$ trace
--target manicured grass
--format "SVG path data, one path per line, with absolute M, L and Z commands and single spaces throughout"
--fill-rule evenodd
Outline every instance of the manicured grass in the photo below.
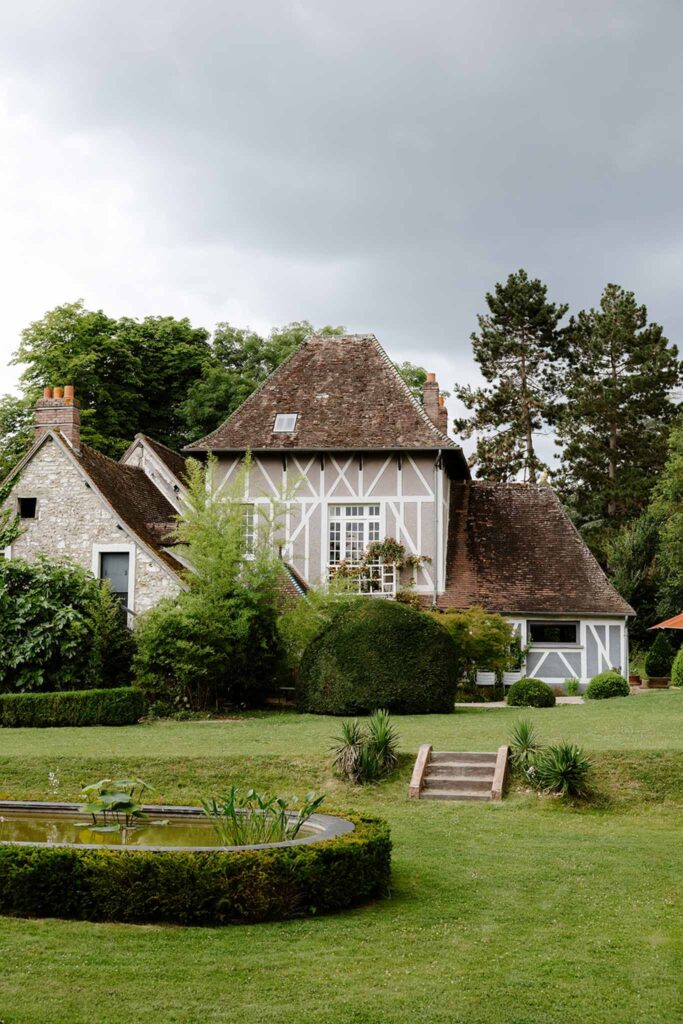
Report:
M 550 709 L 503 708 L 479 709 L 457 708 L 452 715 L 394 716 L 401 735 L 401 749 L 414 754 L 421 743 L 431 742 L 436 750 L 492 750 L 505 740 L 516 715 L 532 719 L 548 742 L 564 739 L 578 740 L 590 749 L 683 750 L 683 689 L 572 705 L 560 705 Z M 340 719 L 324 716 L 303 715 L 287 711 L 243 715 L 226 722 L 159 722 L 121 729 L 112 727 L 0 730 L 0 755 L 22 755 L 94 757 L 109 749 L 118 756 L 202 756 L 319 754 L 329 749 L 331 738 L 339 732 Z
M 108 771 L 136 771 L 159 787 L 158 799 L 181 803 L 233 781 L 302 794 L 309 787 L 324 789 L 336 807 L 370 810 L 389 819 L 395 841 L 393 897 L 342 916 L 218 930 L 0 919 L 0 1020 L 6 1024 L 122 1024 L 142 1018 L 147 1024 L 235 1022 L 239 1024 L 402 1024 L 418 1020 L 438 1024 L 624 1024 L 678 1019 L 681 1011 L 683 800 L 679 752 L 683 744 L 683 698 L 667 693 L 529 713 L 546 739 L 575 738 L 596 752 L 598 784 L 614 802 L 580 810 L 517 794 L 498 805 L 408 802 L 407 787 L 413 751 L 425 739 L 444 749 L 493 749 L 504 741 L 518 711 L 459 712 L 452 716 L 397 718 L 404 755 L 397 778 L 361 791 L 332 779 L 327 752 L 339 721 L 287 714 L 250 717 L 226 724 L 162 724 L 114 729 L 0 731 L 0 790 L 3 796 L 49 798 L 48 770 L 60 777 L 59 798 L 76 796 L 78 784 Z

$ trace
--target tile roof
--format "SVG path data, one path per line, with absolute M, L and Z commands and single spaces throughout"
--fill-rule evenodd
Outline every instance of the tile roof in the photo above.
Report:
M 489 610 L 507 613 L 571 613 L 617 615 L 631 615 L 634 611 L 612 586 L 565 512 L 553 490 L 547 485 L 477 481 L 451 484 L 447 573 L 445 593 L 438 601 L 440 607 L 466 607 L 479 604 Z
M 173 542 L 169 535 L 175 525 L 177 513 L 175 509 L 140 468 L 119 463 L 83 444 L 79 453 L 73 453 L 85 472 L 127 527 L 154 552 L 176 574 L 182 573 L 182 565 L 164 548 Z
M 336 336 L 312 335 L 217 429 L 202 439 L 186 446 L 185 451 L 220 450 L 282 450 L 455 449 L 459 447 L 434 425 L 402 379 L 373 334 Z M 297 413 L 296 427 L 292 433 L 274 433 L 275 416 L 284 413 Z

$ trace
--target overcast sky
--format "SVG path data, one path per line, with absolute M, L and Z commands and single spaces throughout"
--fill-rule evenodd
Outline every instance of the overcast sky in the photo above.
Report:
M 551 297 L 577 308 L 597 304 L 603 284 L 612 280 L 634 290 L 673 341 L 681 342 L 682 217 L 683 5 L 675 0 L 467 0 L 280 0 L 23 0 L 0 5 L 0 198 L 1 220 L 0 391 L 12 387 L 18 370 L 6 367 L 22 327 L 59 303 L 81 299 L 114 315 L 172 314 L 211 327 L 220 319 L 260 329 L 302 318 L 375 333 L 394 359 L 408 358 L 436 371 L 443 386 L 475 379 L 469 339 L 488 288 L 521 265 L 548 283 Z

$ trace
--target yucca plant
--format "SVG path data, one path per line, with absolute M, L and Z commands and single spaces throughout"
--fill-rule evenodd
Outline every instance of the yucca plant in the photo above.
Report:
M 528 719 L 520 719 L 515 723 L 510 735 L 509 742 L 512 763 L 514 767 L 519 769 L 526 773 L 533 766 L 542 747 L 539 741 L 533 723 Z
M 544 748 L 536 759 L 534 770 L 534 782 L 537 788 L 545 792 L 557 794 L 565 798 L 582 798 L 587 796 L 590 790 L 589 779 L 593 764 L 580 746 L 564 742 Z
M 363 731 L 358 719 L 342 721 L 340 736 L 336 738 L 337 745 L 334 749 L 333 766 L 335 771 L 342 777 L 355 781 L 363 742 Z
M 367 726 L 367 741 L 368 747 L 375 757 L 377 764 L 378 773 L 377 778 L 390 774 L 396 767 L 398 763 L 397 749 L 398 745 L 398 734 L 392 723 L 389 712 L 384 709 L 379 709 L 370 716 Z
M 398 764 L 398 735 L 393 725 L 388 711 L 379 708 L 369 717 L 365 731 L 357 719 L 343 722 L 341 735 L 337 739 L 337 745 L 334 749 L 333 767 L 338 774 L 352 782 L 360 784 L 376 781 L 389 775 Z

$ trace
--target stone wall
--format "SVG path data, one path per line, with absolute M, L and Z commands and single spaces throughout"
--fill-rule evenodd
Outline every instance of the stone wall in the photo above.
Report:
M 178 580 L 138 544 L 133 535 L 117 527 L 117 520 L 99 496 L 91 489 L 65 452 L 52 439 L 48 439 L 25 467 L 7 502 L 12 507 L 18 497 L 37 498 L 36 519 L 22 521 L 26 531 L 11 545 L 10 557 L 33 558 L 42 553 L 53 559 L 70 558 L 91 572 L 93 565 L 93 546 L 99 544 L 125 545 L 135 544 L 135 569 L 133 610 L 137 615 L 155 605 L 161 598 L 175 594 L 181 589 Z

